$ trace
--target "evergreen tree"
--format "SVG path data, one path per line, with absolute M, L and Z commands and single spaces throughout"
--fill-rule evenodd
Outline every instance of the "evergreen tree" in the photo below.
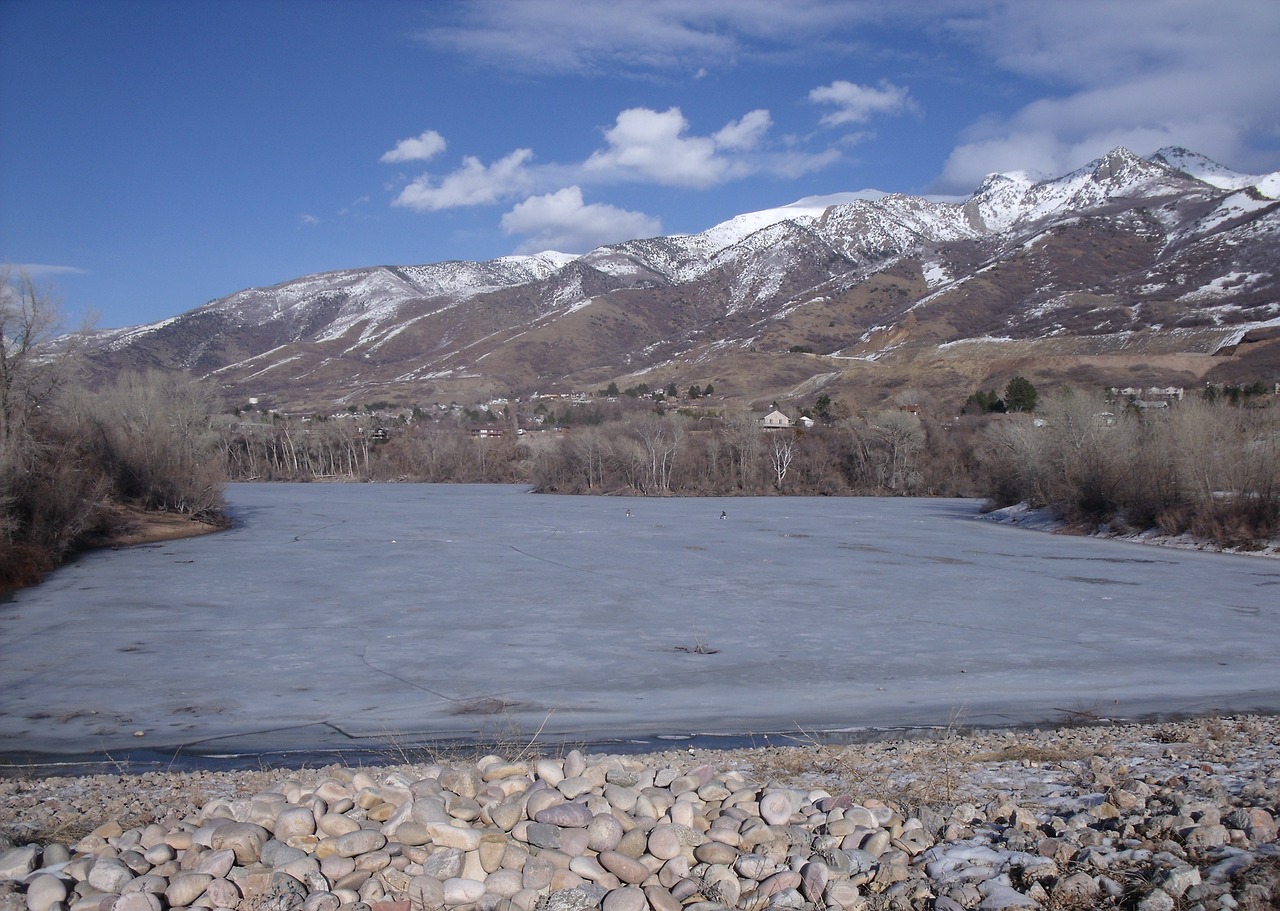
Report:
M 1023 376 L 1015 376 L 1008 384 L 1006 388 L 1004 402 L 1009 411 L 1018 412 L 1031 412 L 1035 410 L 1038 400 L 1038 394 L 1033 384 Z

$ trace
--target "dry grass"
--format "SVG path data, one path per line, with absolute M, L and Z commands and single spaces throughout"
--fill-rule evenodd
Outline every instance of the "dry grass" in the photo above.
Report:
M 976 763 L 991 762 L 1008 762 L 1041 763 L 1070 761 L 1088 758 L 1090 751 L 1080 747 L 1066 748 L 1029 743 L 1018 743 L 1003 746 L 996 750 L 976 753 L 969 757 L 969 761 Z

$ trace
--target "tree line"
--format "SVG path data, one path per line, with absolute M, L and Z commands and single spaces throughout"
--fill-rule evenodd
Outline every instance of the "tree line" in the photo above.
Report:
M 981 497 L 993 508 L 1019 503 L 1056 508 L 1073 526 L 1121 531 L 1154 528 L 1170 534 L 1189 532 L 1223 544 L 1238 544 L 1280 535 L 1280 410 L 1272 394 L 1239 400 L 1212 393 L 1148 410 L 1092 392 L 1065 389 L 1045 398 L 1019 383 L 1010 399 L 1036 412 L 992 411 L 956 416 L 917 407 L 889 407 L 855 415 L 823 395 L 807 410 L 814 422 L 799 430 L 764 430 L 756 413 L 732 410 L 656 409 L 652 402 L 631 400 L 562 410 L 555 430 L 515 433 L 517 422 L 509 413 L 493 416 L 483 436 L 462 420 L 429 418 L 393 423 L 384 439 L 370 434 L 371 414 L 304 424 L 285 418 L 237 424 L 221 437 L 232 478 L 463 482 L 520 482 L 546 493 L 659 496 L 680 495 L 849 495 Z
M 129 509 L 173 512 L 222 522 L 224 466 L 218 455 L 213 423 L 220 406 L 208 386 L 180 373 L 126 372 L 108 387 L 92 390 L 84 384 L 76 336 L 62 336 L 57 303 L 28 276 L 0 272 L 0 592 L 33 582 L 77 548 L 108 539 L 131 521 Z
M 757 414 L 746 411 L 656 411 L 651 403 L 623 402 L 561 410 L 559 424 L 517 433 L 511 417 L 498 418 L 479 432 L 477 426 L 453 418 L 393 422 L 372 432 L 373 415 L 335 416 L 323 421 L 252 417 L 228 423 L 222 443 L 231 478 L 281 480 L 397 480 L 431 482 L 521 482 L 547 493 L 629 494 L 642 496 L 804 494 L 961 495 L 969 491 L 967 455 L 955 446 L 941 426 L 897 409 L 820 421 L 802 431 L 764 431 Z

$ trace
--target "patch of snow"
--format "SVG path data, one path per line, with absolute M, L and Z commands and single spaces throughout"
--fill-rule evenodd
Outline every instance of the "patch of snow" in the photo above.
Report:
M 226 365 L 211 372 L 210 376 L 229 371 L 249 366 L 265 358 L 269 358 L 273 354 L 289 346 L 287 345 L 280 345 L 245 359 L 241 361 Z
M 1213 299 L 1227 294 L 1245 290 L 1250 286 L 1272 277 L 1270 273 L 1244 273 L 1234 271 L 1215 278 L 1199 288 L 1181 295 L 1178 301 L 1195 301 Z
M 1246 192 L 1239 192 L 1223 198 L 1214 209 L 1183 230 L 1177 233 L 1177 237 L 1191 237 L 1211 233 L 1226 223 L 1249 215 L 1276 205 L 1274 200 L 1256 198 Z
M 101 337 L 107 340 L 105 346 L 108 350 L 118 350 L 139 339 L 160 330 L 176 322 L 181 317 L 173 317 L 140 326 L 121 329 L 106 330 Z
M 265 366 L 253 373 L 246 375 L 243 380 L 250 380 L 265 374 L 270 371 L 284 366 L 302 359 L 302 355 L 294 355 L 283 360 L 272 363 Z
M 1254 187 L 1261 193 L 1275 199 L 1280 188 L 1280 172 L 1263 175 L 1246 175 L 1227 168 L 1204 156 L 1180 147 L 1165 147 L 1156 152 L 1150 159 L 1161 161 L 1201 181 L 1217 188 L 1238 190 Z
M 865 190 L 807 197 L 782 206 L 741 214 L 694 235 L 673 235 L 695 240 L 705 254 L 713 253 L 735 244 L 763 229 L 785 221 L 795 221 L 799 223 L 813 223 L 833 206 L 842 206 L 857 202 L 880 200 L 889 194 L 874 190 Z
M 1011 337 L 982 336 L 955 340 L 938 345 L 938 349 L 941 350 L 969 344 L 1010 343 L 1017 341 Z
M 1171 535 L 1163 533 L 1156 529 L 1150 529 L 1140 532 L 1120 534 L 1100 527 L 1090 536 L 1165 547 L 1280 558 L 1280 539 L 1272 539 L 1259 548 L 1218 547 L 1207 540 L 1189 534 Z M 1030 530 L 1051 533 L 1068 533 L 1068 526 L 1060 511 L 1050 507 L 1031 508 L 1026 502 L 977 515 L 976 519 L 1012 525 Z

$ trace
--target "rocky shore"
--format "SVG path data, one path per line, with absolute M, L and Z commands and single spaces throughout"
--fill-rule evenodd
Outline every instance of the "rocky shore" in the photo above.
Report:
M 152 911 L 188 907 L 265 911 L 635 911 L 807 909 L 1129 909 L 1175 911 L 1280 908 L 1280 725 L 1274 717 L 1234 716 L 1145 725 L 1107 724 L 1012 732 L 939 731 L 926 738 L 844 746 L 803 743 L 736 751 L 684 751 L 632 756 L 540 751 L 538 743 L 515 745 L 477 759 L 437 757 L 385 767 L 42 778 L 15 776 L 0 781 L 0 911 Z

